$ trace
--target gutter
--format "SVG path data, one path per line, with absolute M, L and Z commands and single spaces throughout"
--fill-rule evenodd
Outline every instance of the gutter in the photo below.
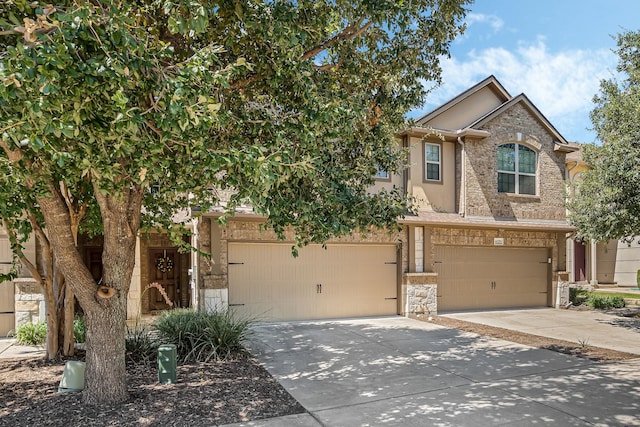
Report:
M 444 138 L 455 139 L 468 136 L 482 139 L 490 136 L 491 135 L 488 131 L 470 128 L 460 129 L 454 131 L 432 128 L 412 127 L 401 132 L 400 135 L 428 136 L 431 135 L 435 136 L 442 135 Z

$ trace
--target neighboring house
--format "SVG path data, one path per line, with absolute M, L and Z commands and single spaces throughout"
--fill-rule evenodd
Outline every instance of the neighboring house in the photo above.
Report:
M 134 320 L 145 314 L 156 314 L 160 311 L 173 307 L 188 307 L 195 306 L 191 297 L 197 293 L 192 291 L 193 282 L 189 276 L 192 263 L 192 255 L 179 253 L 165 234 L 153 233 L 148 236 L 139 237 L 136 252 L 136 261 L 128 298 L 128 318 Z M 45 305 L 41 287 L 31 276 L 26 268 L 22 268 L 19 277 L 10 282 L 0 282 L 0 336 L 5 336 L 20 324 L 45 320 Z M 102 274 L 102 245 L 101 238 L 90 239 L 80 236 L 79 250 L 95 279 L 99 281 Z M 6 272 L 10 268 L 12 257 L 8 237 L 0 226 L 0 272 Z M 25 254 L 31 261 L 38 260 L 35 240 L 31 239 L 25 245 Z M 162 286 L 170 300 L 170 306 L 155 286 L 147 289 L 149 284 L 155 282 Z
M 215 309 L 231 309 L 238 314 L 264 320 L 329 318 L 357 316 L 434 313 L 438 311 L 556 306 L 564 303 L 568 292 L 567 237 L 573 228 L 567 223 L 564 203 L 566 155 L 576 151 L 524 94 L 512 97 L 493 75 L 416 121 L 416 126 L 399 135 L 398 143 L 410 150 L 410 168 L 398 176 L 379 170 L 374 190 L 396 185 L 414 197 L 418 213 L 401 219 L 402 231 L 394 234 L 373 230 L 328 242 L 324 250 L 319 244 L 302 248 L 298 258 L 291 257 L 292 237 L 280 242 L 272 231 L 261 231 L 262 218 L 252 213 L 250 208 L 236 214 L 226 225 L 219 225 L 216 212 L 209 212 L 194 222 L 194 243 L 212 257 L 179 254 L 162 233 L 139 239 L 129 301 L 129 318 L 170 308 L 156 289 L 144 290 L 153 281 L 161 284 L 175 305 Z M 82 240 L 80 246 L 86 262 L 97 279 L 101 275 L 100 241 Z
M 554 306 L 564 302 L 567 287 L 566 258 L 567 234 L 573 230 L 566 220 L 564 202 L 565 156 L 575 150 L 525 95 L 511 96 L 492 75 L 417 121 L 417 126 L 402 133 L 398 142 L 409 149 L 411 166 L 402 176 L 392 176 L 378 170 L 376 189 L 396 185 L 416 199 L 419 214 L 402 219 L 403 231 L 394 237 L 381 232 L 329 242 L 326 250 L 314 245 L 301 249 L 299 258 L 291 258 L 291 242 L 279 242 L 273 233 L 260 231 L 261 219 L 252 214 L 238 215 L 224 227 L 217 224 L 214 213 L 207 214 L 199 220 L 197 227 L 201 248 L 213 255 L 211 259 L 199 258 L 196 265 L 200 307 L 230 307 L 237 312 L 264 319 L 305 319 L 373 315 L 428 313 L 451 310 Z
M 640 236 L 631 237 L 599 243 L 593 242 L 583 242 L 570 239 L 567 245 L 567 253 L 569 276 L 570 281 L 578 285 L 596 287 L 616 286 L 621 287 L 638 287 L 638 272 L 640 268 Z M 570 189 L 569 198 L 574 194 L 576 182 L 581 179 L 581 174 L 589 168 L 582 159 L 581 150 L 568 154 L 566 159 L 567 181 Z
M 0 282 L 0 336 L 5 336 L 14 330 L 15 326 L 18 324 L 45 320 L 44 298 L 40 286 L 31 276 L 26 269 L 22 269 L 21 274 L 11 282 Z M 10 269 L 12 262 L 12 255 L 8 238 L 4 229 L 0 226 L 0 273 L 7 273 Z M 36 258 L 35 239 L 30 239 L 24 246 L 24 254 L 32 260 Z

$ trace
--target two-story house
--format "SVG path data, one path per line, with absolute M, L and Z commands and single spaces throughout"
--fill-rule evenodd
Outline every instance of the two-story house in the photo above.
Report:
M 401 133 L 397 141 L 410 151 L 410 168 L 396 177 L 379 170 L 374 190 L 395 185 L 414 198 L 418 213 L 401 219 L 402 231 L 396 234 L 372 231 L 328 242 L 325 249 L 316 244 L 301 249 L 297 258 L 291 257 L 291 241 L 279 241 L 273 232 L 261 231 L 262 219 L 246 209 L 222 227 L 215 219 L 218 214 L 210 211 L 194 222 L 194 243 L 212 257 L 179 254 L 163 233 L 140 237 L 136 252 L 136 264 L 129 295 L 128 316 L 132 318 L 172 307 L 155 288 L 146 289 L 150 283 L 159 283 L 176 306 L 231 310 L 262 320 L 323 318 L 380 315 L 433 313 L 451 310 L 557 306 L 566 292 L 567 235 L 572 229 L 567 222 L 564 207 L 566 154 L 576 151 L 524 94 L 512 97 L 493 75 L 416 121 L 416 126 Z M 96 280 L 101 276 L 101 241 L 81 239 L 81 251 Z M 18 318 L 41 317 L 42 313 L 17 313 Z M 16 286 L 17 298 L 31 298 Z
M 397 237 L 384 233 L 369 233 L 365 239 L 356 233 L 349 238 L 329 242 L 326 249 L 314 245 L 302 249 L 298 258 L 291 257 L 291 244 L 277 240 L 272 233 L 260 231 L 260 220 L 251 214 L 239 215 L 225 227 L 205 216 L 198 225 L 201 247 L 213 255 L 211 259 L 199 258 L 196 266 L 201 307 L 229 306 L 242 313 L 264 319 L 296 319 L 424 313 L 450 310 L 553 306 L 559 304 L 558 284 L 566 282 L 566 237 L 572 229 L 566 221 L 564 202 L 565 155 L 575 150 L 525 95 L 511 96 L 495 77 L 491 76 L 416 121 L 416 126 L 402 133 L 398 142 L 410 150 L 410 168 L 401 176 L 390 176 L 384 171 L 378 172 L 376 188 L 397 185 L 414 198 L 419 212 L 401 219 L 403 230 Z
M 576 240 L 572 238 L 568 241 L 567 250 L 569 280 L 578 287 L 606 287 L 637 288 L 640 282 L 640 236 L 628 236 L 621 239 L 602 242 L 589 241 L 585 242 Z M 568 196 L 572 197 L 576 189 L 576 185 L 581 179 L 583 173 L 589 168 L 582 158 L 582 153 L 581 149 L 566 156 L 566 172 L 569 191 Z

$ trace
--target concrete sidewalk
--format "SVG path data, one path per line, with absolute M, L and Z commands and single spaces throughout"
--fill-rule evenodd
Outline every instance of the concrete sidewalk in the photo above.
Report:
M 26 346 L 17 344 L 15 339 L 11 338 L 0 338 L 0 359 L 26 358 L 41 357 L 45 356 L 46 352 L 43 346 Z
M 616 363 L 606 364 L 481 336 L 401 317 L 315 322 L 298 322 L 256 325 L 252 352 L 278 381 L 308 410 L 305 414 L 237 424 L 235 426 L 413 426 L 436 425 L 442 426 L 551 425 L 640 425 L 640 401 L 636 398 L 640 388 L 640 359 Z
M 597 311 L 561 310 L 549 308 L 531 309 L 446 313 L 442 316 L 531 334 L 599 347 L 621 351 L 640 355 L 640 318 L 625 318 Z

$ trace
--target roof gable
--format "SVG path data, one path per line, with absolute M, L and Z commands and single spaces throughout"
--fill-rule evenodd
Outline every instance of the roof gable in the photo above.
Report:
M 436 109 L 416 120 L 417 125 L 428 126 L 439 129 L 457 130 L 465 127 L 468 123 L 472 122 L 485 115 L 487 111 L 491 111 L 511 99 L 510 95 L 506 90 L 493 75 L 492 75 L 468 89 Z
M 554 138 L 557 143 L 569 147 L 569 143 L 557 130 L 551 123 L 529 99 L 525 94 L 521 94 L 504 103 L 475 121 L 467 125 L 468 128 L 473 128 L 477 129 L 515 105 L 520 104 L 533 115 L 533 116 Z

